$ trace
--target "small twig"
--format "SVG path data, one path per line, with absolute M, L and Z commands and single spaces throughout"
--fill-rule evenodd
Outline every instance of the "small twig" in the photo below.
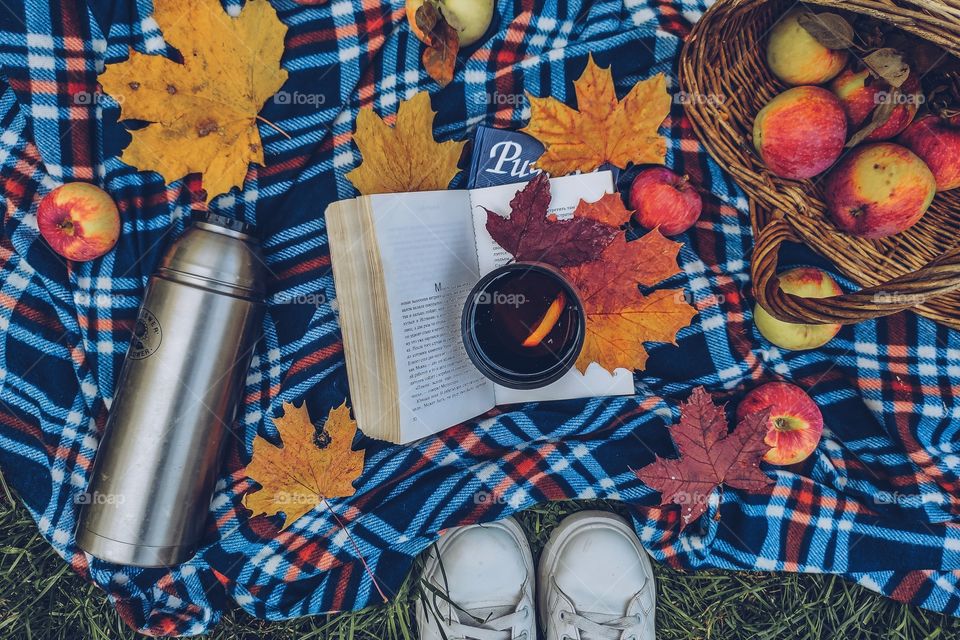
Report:
M 325 497 L 321 497 L 322 504 L 326 507 L 341 528 L 347 535 L 353 546 L 366 572 L 371 579 L 375 588 L 381 597 L 384 603 L 389 602 L 389 599 L 384 592 L 378 582 L 359 547 L 356 541 L 346 526 L 334 511 Z
M 257 114 L 256 119 L 261 121 L 277 131 L 284 136 L 289 140 L 293 140 L 291 136 L 277 125 L 269 120 Z

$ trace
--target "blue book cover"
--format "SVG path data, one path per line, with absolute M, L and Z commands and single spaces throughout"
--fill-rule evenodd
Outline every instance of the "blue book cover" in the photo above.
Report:
M 530 181 L 541 170 L 536 167 L 536 162 L 544 152 L 544 147 L 538 140 L 524 133 L 481 125 L 476 129 L 467 188 L 472 189 Z M 619 175 L 619 169 L 605 164 L 600 170 L 612 170 L 615 184 Z

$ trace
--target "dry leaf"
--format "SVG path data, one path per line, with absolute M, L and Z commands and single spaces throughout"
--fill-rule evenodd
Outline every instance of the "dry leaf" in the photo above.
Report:
M 255 120 L 261 107 L 285 82 L 288 74 L 280 66 L 286 29 L 267 0 L 250 0 L 236 19 L 226 14 L 217 0 L 166 0 L 155 2 L 154 16 L 167 43 L 182 53 L 183 65 L 158 55 L 144 55 L 132 50 L 128 61 L 109 65 L 99 80 L 105 91 L 120 102 L 122 119 L 144 120 L 153 124 L 131 132 L 132 141 L 120 158 L 138 169 L 159 172 L 168 184 L 192 173 L 201 173 L 207 201 L 233 187 L 243 185 L 249 162 L 264 164 L 262 144 Z
M 658 135 L 658 129 L 670 111 L 671 99 L 666 90 L 666 80 L 663 73 L 638 83 L 621 102 L 617 99 L 611 69 L 599 69 L 591 56 L 583 73 L 574 84 L 579 111 L 550 97 L 540 98 L 528 95 L 531 105 L 531 120 L 523 131 L 538 139 L 547 148 L 536 165 L 556 177 L 579 171 L 590 172 L 607 162 L 623 169 L 630 163 L 641 164 L 652 163 L 663 164 L 666 151 L 666 139 Z
M 438 143 L 434 140 L 432 127 L 435 114 L 432 110 L 429 93 L 419 92 L 409 100 L 400 102 L 394 129 L 390 127 L 369 107 L 361 109 L 357 119 L 357 127 L 354 138 L 363 159 L 361 165 L 348 173 L 347 177 L 362 195 L 416 191 L 444 190 L 459 171 L 458 164 L 465 142 L 450 141 Z
M 621 368 L 643 370 L 649 357 L 643 342 L 675 342 L 677 332 L 690 323 L 697 312 L 687 301 L 683 289 L 655 291 L 644 297 L 639 291 L 637 285 L 652 286 L 680 272 L 676 258 L 681 245 L 665 238 L 657 229 L 630 243 L 621 233 L 610 243 L 597 260 L 563 270 L 581 295 L 587 317 L 585 342 L 576 366 L 583 372 L 591 362 L 596 362 L 609 371 Z
M 730 434 L 723 406 L 715 405 L 710 396 L 702 387 L 697 387 L 687 402 L 681 405 L 681 419 L 670 431 L 680 458 L 673 459 L 660 458 L 635 472 L 641 481 L 661 493 L 661 505 L 676 504 L 681 505 L 681 530 L 694 521 L 707 510 L 709 495 L 723 484 L 747 491 L 759 491 L 773 483 L 759 468 L 759 463 L 770 447 L 764 441 L 769 410 L 746 416 Z
M 864 57 L 863 62 L 875 76 L 885 81 L 894 88 L 902 87 L 910 75 L 910 67 L 904 60 L 903 54 L 892 48 L 881 48 Z
M 261 489 L 244 496 L 244 506 L 252 511 L 254 515 L 265 514 L 271 516 L 283 511 L 286 517 L 281 531 L 328 498 L 354 495 L 353 481 L 362 473 L 364 458 L 363 451 L 353 451 L 351 447 L 357 428 L 345 403 L 339 407 L 330 411 L 324 427 L 325 435 L 319 434 L 310 419 L 305 402 L 300 408 L 288 403 L 283 404 L 284 415 L 274 420 L 283 442 L 282 447 L 276 447 L 266 440 L 258 437 L 254 440 L 252 461 L 246 468 L 247 475 L 261 485 Z
M 424 34 L 427 46 L 421 58 L 427 73 L 442 86 L 446 86 L 453 80 L 456 66 L 456 57 L 460 48 L 459 36 L 455 28 L 450 25 L 437 6 L 431 2 L 425 2 L 416 10 L 415 17 L 418 29 Z
M 590 218 L 575 216 L 561 221 L 547 214 L 551 199 L 550 182 L 546 174 L 540 173 L 515 195 L 510 203 L 511 211 L 509 218 L 488 210 L 486 228 L 494 240 L 517 260 L 523 261 L 544 262 L 559 267 L 576 265 L 596 259 L 618 232 L 618 228 Z
M 851 137 L 845 146 L 848 148 L 856 147 L 870 135 L 888 122 L 892 116 L 900 102 L 901 93 L 899 89 L 893 88 L 891 92 L 890 99 L 882 101 L 872 112 L 871 120 Z
M 574 217 L 588 218 L 615 227 L 620 227 L 629 221 L 633 212 L 625 207 L 621 196 L 616 193 L 607 193 L 598 201 L 591 203 L 581 200 L 574 213 Z
M 837 14 L 831 13 L 814 13 L 810 11 L 803 11 L 798 19 L 799 25 L 825 47 L 835 50 L 847 49 L 853 46 L 855 33 L 849 21 Z

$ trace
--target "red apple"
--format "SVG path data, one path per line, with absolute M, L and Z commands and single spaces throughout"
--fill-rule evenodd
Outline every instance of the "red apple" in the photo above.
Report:
M 702 210 L 702 198 L 695 188 L 691 185 L 688 176 L 679 176 L 663 166 L 644 170 L 638 174 L 631 185 L 629 199 L 631 208 L 635 209 L 634 217 L 639 224 L 650 229 L 658 227 L 665 236 L 673 236 L 684 232 L 694 225 Z
M 837 96 L 821 87 L 805 86 L 791 89 L 777 96 L 760 111 L 755 120 L 753 134 L 754 145 L 761 158 L 771 172 L 781 177 L 792 179 L 806 179 L 814 177 L 829 168 L 840 156 L 843 151 L 847 135 L 847 116 Z
M 932 114 L 920 118 L 909 127 L 900 138 L 900 142 L 917 154 L 929 167 L 936 179 L 938 191 L 947 191 L 960 187 L 960 116 L 955 116 L 951 119 L 943 119 Z
M 760 333 L 768 340 L 779 347 L 790 350 L 807 350 L 821 347 L 834 338 L 841 328 L 840 324 L 809 324 L 786 322 L 773 317 L 758 303 L 754 309 L 754 320 Z M 816 268 L 801 267 L 790 270 L 778 275 L 779 287 L 783 292 L 805 298 L 825 298 L 842 294 L 842 290 L 833 278 L 826 272 Z
M 851 131 L 859 130 L 868 123 L 874 110 L 886 100 L 894 100 L 894 90 L 889 84 L 876 78 L 867 70 L 855 72 L 847 68 L 831 83 L 831 88 L 844 105 Z M 924 97 L 919 81 L 911 74 L 896 97 L 898 102 L 888 120 L 882 125 L 864 138 L 866 142 L 887 140 L 899 135 L 913 120 Z
M 769 409 L 768 428 L 764 441 L 773 448 L 763 457 L 766 462 L 776 465 L 789 465 L 799 463 L 811 455 L 820 441 L 824 426 L 822 414 L 817 405 L 804 390 L 797 386 L 783 382 L 771 382 L 763 385 L 748 393 L 737 409 L 737 419 Z
M 828 215 L 839 229 L 856 236 L 873 239 L 882 238 L 904 231 L 919 221 L 934 200 L 937 186 L 935 178 L 922 159 L 905 147 L 891 143 L 876 143 L 857 148 L 845 157 L 829 175 L 824 184 Z
M 781 17 L 771 30 L 767 45 L 767 63 L 774 75 L 787 84 L 792 85 L 810 85 L 828 82 L 845 67 L 849 54 L 843 50 L 832 50 L 824 46 L 811 35 L 799 22 L 802 10 L 793 10 Z
M 58 255 L 74 261 L 88 261 L 104 255 L 114 247 L 120 235 L 120 220 L 116 204 L 105 191 L 91 184 L 79 182 L 74 182 L 57 187 L 42 199 L 37 212 L 37 220 L 40 233 Z

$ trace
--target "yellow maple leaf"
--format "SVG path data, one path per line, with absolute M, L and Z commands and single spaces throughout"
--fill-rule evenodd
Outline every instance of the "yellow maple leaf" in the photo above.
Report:
M 670 111 L 671 99 L 666 90 L 666 76 L 660 74 L 636 84 L 622 101 L 617 99 L 611 69 L 601 69 L 590 55 L 586 68 L 574 85 L 579 111 L 551 97 L 541 98 L 528 95 L 531 105 L 531 121 L 522 131 L 538 139 L 547 148 L 536 165 L 552 175 L 560 176 L 579 171 L 590 172 L 607 162 L 624 169 L 629 164 L 663 164 L 666 152 L 666 139 L 658 135 L 658 129 Z
M 281 531 L 328 498 L 354 495 L 353 481 L 363 472 L 364 452 L 350 449 L 358 426 L 351 418 L 345 401 L 340 407 L 330 410 L 324 428 L 329 437 L 329 443 L 322 449 L 316 441 L 316 430 L 311 421 L 305 403 L 300 408 L 284 402 L 284 415 L 274 420 L 283 442 L 283 447 L 276 447 L 266 440 L 258 437 L 254 440 L 252 461 L 246 468 L 247 475 L 261 485 L 261 489 L 243 496 L 244 506 L 252 511 L 254 515 L 264 514 L 271 516 L 281 511 L 287 515 Z
M 562 269 L 580 293 L 587 319 L 585 342 L 575 366 L 584 372 L 592 361 L 610 371 L 620 368 L 643 370 L 649 357 L 643 342 L 676 342 L 676 332 L 689 324 L 697 312 L 688 302 L 682 289 L 657 290 L 645 296 L 640 293 L 637 285 L 652 286 L 680 272 L 676 259 L 681 245 L 664 237 L 657 229 L 637 240 L 629 243 L 621 233 L 605 249 L 598 260 Z
M 433 122 L 435 115 L 432 109 L 428 92 L 418 92 L 409 100 L 400 102 L 394 129 L 390 127 L 369 107 L 360 110 L 354 139 L 363 159 L 360 165 L 346 175 L 362 195 L 446 189 L 459 170 L 458 163 L 466 141 L 436 142 L 433 136 Z
M 121 118 L 143 120 L 152 124 L 131 132 L 132 140 L 120 158 L 137 169 L 157 171 L 168 184 L 192 173 L 201 173 L 207 201 L 235 186 L 242 186 L 250 162 L 264 164 L 262 144 L 256 122 L 260 108 L 287 80 L 287 72 L 280 67 L 286 29 L 267 0 L 249 0 L 237 19 L 226 14 L 218 0 L 155 0 L 154 16 L 162 31 L 165 41 L 183 55 L 183 65 L 158 55 L 144 55 L 131 50 L 129 60 L 108 66 L 99 79 L 105 91 L 116 99 L 121 107 Z

